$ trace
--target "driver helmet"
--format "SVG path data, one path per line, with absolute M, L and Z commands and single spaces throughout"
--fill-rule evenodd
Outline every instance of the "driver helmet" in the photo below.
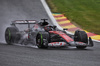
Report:
M 45 31 L 52 31 L 53 30 L 52 25 L 48 25 L 44 27 Z

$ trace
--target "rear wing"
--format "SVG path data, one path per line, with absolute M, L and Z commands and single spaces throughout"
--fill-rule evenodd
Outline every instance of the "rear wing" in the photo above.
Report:
M 11 22 L 13 23 L 11 24 L 36 24 L 38 22 L 35 20 L 16 20 Z
M 28 26 L 28 28 L 30 28 L 30 24 L 35 24 L 39 23 L 35 20 L 16 20 L 11 22 L 13 23 L 10 25 L 15 26 L 17 26 L 14 24 L 27 24 Z

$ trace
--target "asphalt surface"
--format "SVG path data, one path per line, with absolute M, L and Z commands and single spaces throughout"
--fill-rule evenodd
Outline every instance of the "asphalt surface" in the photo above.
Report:
M 0 46 L 0 66 L 100 66 L 100 43 L 94 42 L 94 47 L 83 49 L 85 50 L 79 50 L 74 47 L 62 48 L 54 48 L 42 49 L 38 49 L 37 47 L 16 45 L 8 45 L 5 43 L 4 36 L 4 32 L 7 26 L 10 26 L 11 21 L 16 20 L 21 20 L 19 19 L 23 20 L 22 19 L 24 20 L 29 19 L 34 20 L 32 19 L 39 20 L 42 18 L 48 18 L 50 23 L 51 21 L 48 16 L 40 0 L 0 0 L 0 43 L 1 41 Z

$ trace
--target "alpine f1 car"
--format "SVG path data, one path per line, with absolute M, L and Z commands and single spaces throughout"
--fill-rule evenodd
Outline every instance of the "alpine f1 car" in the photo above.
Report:
M 29 44 L 27 43 L 35 44 L 36 42 L 37 47 L 40 48 L 47 48 L 51 46 L 55 47 L 64 46 L 64 47 L 69 46 L 74 46 L 79 49 L 83 49 L 87 47 L 93 47 L 93 42 L 90 36 L 89 39 L 85 31 L 76 30 L 74 35 L 68 34 L 66 31 L 68 30 L 66 29 L 61 30 L 57 29 L 58 28 L 54 25 L 50 25 L 46 20 L 48 19 L 40 19 L 44 21 L 43 22 L 39 22 L 34 20 L 16 20 L 11 23 L 11 27 L 7 27 L 7 28 L 5 32 L 5 39 L 8 45 L 9 44 L 14 44 L 14 43 L 18 44 L 16 43 L 21 44 Z M 34 40 L 35 38 L 35 42 Z

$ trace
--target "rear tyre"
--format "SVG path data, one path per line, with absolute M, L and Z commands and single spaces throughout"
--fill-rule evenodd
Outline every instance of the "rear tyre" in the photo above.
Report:
M 82 31 L 76 30 L 74 35 L 75 37 L 74 36 L 74 41 L 81 42 L 88 43 L 88 37 L 85 31 Z M 84 49 L 88 46 L 75 46 L 79 49 Z
M 48 33 L 47 35 L 43 35 L 42 33 L 38 33 L 36 37 L 36 44 L 38 48 L 43 48 L 44 49 L 48 48 L 48 36 L 47 38 Z
M 19 31 L 17 27 L 8 27 L 5 32 L 5 41 L 8 42 L 6 43 L 10 45 L 13 44 L 16 38 L 17 37 L 18 37 L 16 34 L 16 32 L 20 32 Z

